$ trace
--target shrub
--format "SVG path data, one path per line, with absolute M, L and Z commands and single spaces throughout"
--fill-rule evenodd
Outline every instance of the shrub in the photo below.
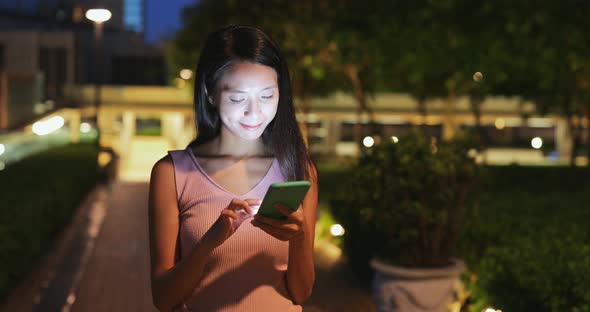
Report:
M 357 166 L 353 168 L 351 177 L 344 190 L 342 197 L 332 201 L 332 210 L 337 219 L 342 222 L 347 231 L 344 240 L 344 251 L 355 270 L 360 273 L 366 273 L 366 264 L 369 258 L 375 256 L 389 263 L 409 267 L 435 267 L 448 265 L 461 230 L 467 199 L 475 183 L 477 167 L 473 158 L 468 157 L 470 143 L 465 137 L 448 142 L 437 142 L 416 130 L 401 139 L 396 143 L 388 141 L 380 143 L 369 149 L 361 157 Z
M 0 272 L 0 302 L 7 295 L 11 288 L 15 287 L 19 280 L 27 274 L 36 260 L 48 249 L 55 234 L 64 226 L 83 197 L 95 185 L 98 175 L 96 146 L 81 144 L 56 148 L 41 154 L 35 155 L 9 166 L 0 173 L 0 197 L 2 201 L 2 209 L 0 209 Z

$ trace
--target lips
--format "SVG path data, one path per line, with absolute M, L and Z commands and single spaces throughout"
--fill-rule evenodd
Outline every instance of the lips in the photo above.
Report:
M 243 127 L 248 130 L 255 130 L 259 129 L 262 125 L 262 123 L 257 125 L 248 125 L 241 123 L 240 123 L 242 127 Z

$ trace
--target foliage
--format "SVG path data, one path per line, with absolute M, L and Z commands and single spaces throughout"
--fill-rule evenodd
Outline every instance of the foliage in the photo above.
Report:
M 453 254 L 456 243 L 460 233 L 468 196 L 475 186 L 477 167 L 474 160 L 468 156 L 469 142 L 464 138 L 448 142 L 437 142 L 417 130 L 402 138 L 397 142 L 383 142 L 371 148 L 362 156 L 353 172 L 342 198 L 333 202 L 333 212 L 347 230 L 344 242 L 347 255 L 359 253 L 358 247 L 363 249 L 365 259 L 358 259 L 360 265 L 371 256 L 376 256 L 390 263 L 410 267 L 434 267 L 447 265 Z
M 98 180 L 97 151 L 94 144 L 81 144 L 56 148 L 40 154 L 32 156 L 10 166 L 0 172 L 0 198 L 2 198 L 2 209 L 0 209 L 0 265 L 3 269 L 0 273 L 0 298 L 4 298 L 13 287 L 26 275 L 37 260 L 49 247 L 54 236 L 66 223 L 83 197 Z
M 590 171 L 578 168 L 554 167 L 486 166 L 486 179 L 479 183 L 478 202 L 468 213 L 456 254 L 467 261 L 469 271 L 465 278 L 466 286 L 470 292 L 467 310 L 475 312 L 483 311 L 487 306 L 506 311 L 590 311 L 590 299 L 587 291 L 590 287 L 589 270 L 590 212 L 586 197 L 590 190 Z M 346 232 L 344 246 L 348 262 L 361 277 L 370 278 L 371 274 L 367 267 L 368 255 L 379 245 L 374 232 L 365 227 L 365 232 L 359 232 L 359 222 L 349 221 L 359 214 L 352 211 L 358 208 L 341 206 L 339 200 L 333 200 L 331 207 L 337 222 L 345 223 Z M 346 194 L 341 188 L 342 183 L 351 183 L 354 169 L 347 167 L 337 170 L 333 168 L 323 170 L 320 165 L 320 196 L 335 198 L 342 197 Z
M 590 271 L 590 227 L 588 223 L 590 212 L 585 202 L 590 186 L 588 181 L 589 171 L 569 168 L 524 168 L 511 166 L 491 168 L 493 178 L 480 198 L 480 205 L 469 218 L 460 246 L 460 254 L 467 260 L 473 279 L 468 283 L 471 293 L 470 301 L 471 311 L 480 311 L 489 305 L 505 311 L 590 311 L 589 281 Z

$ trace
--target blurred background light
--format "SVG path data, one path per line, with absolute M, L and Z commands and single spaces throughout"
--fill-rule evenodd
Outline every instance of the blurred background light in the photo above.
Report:
M 192 78 L 192 74 L 193 74 L 192 70 L 188 69 L 182 69 L 180 72 L 180 77 L 185 80 L 188 80 Z
M 85 133 L 87 133 L 91 131 L 91 127 L 89 123 L 84 122 L 80 124 L 80 132 Z
M 536 149 L 540 149 L 542 147 L 543 143 L 542 139 L 540 137 L 536 137 L 532 139 L 531 142 L 532 147 Z
M 333 224 L 330 228 L 330 233 L 334 236 L 340 236 L 344 235 L 345 231 L 343 227 L 339 224 Z
M 91 9 L 86 12 L 85 16 L 90 20 L 96 23 L 102 23 L 108 21 L 111 17 L 112 15 L 110 11 L 106 9 Z
M 40 136 L 49 134 L 56 131 L 62 127 L 64 126 L 65 122 L 64 118 L 60 116 L 56 116 L 44 121 L 39 121 L 33 124 L 32 129 L 35 134 L 40 135 Z
M 4 153 L 6 150 L 5 145 L 0 143 L 0 155 L 4 154 Z
M 501 118 L 497 118 L 495 121 L 495 127 L 499 130 L 501 130 L 505 128 L 505 120 Z
M 371 147 L 373 146 L 375 142 L 373 138 L 370 136 L 368 136 L 363 139 L 363 145 L 366 147 Z
M 394 136 L 391 137 L 391 138 L 394 143 L 398 143 L 399 141 L 398 137 Z

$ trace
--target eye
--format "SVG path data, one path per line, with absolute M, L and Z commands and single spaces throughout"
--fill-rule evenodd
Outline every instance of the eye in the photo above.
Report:
M 240 103 L 244 101 L 244 98 L 231 98 L 230 96 L 230 101 L 233 103 Z
M 272 99 L 274 95 L 273 93 L 270 94 L 262 95 L 261 98 L 266 99 Z

